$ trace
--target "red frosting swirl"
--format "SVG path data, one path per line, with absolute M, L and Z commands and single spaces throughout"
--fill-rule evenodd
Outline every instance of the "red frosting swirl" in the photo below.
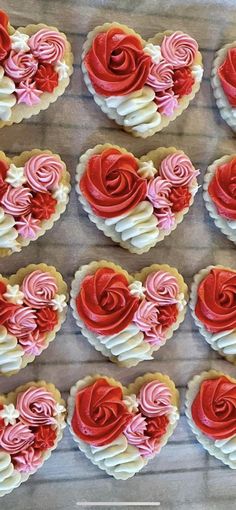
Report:
M 227 53 L 226 59 L 224 60 L 223 64 L 219 67 L 218 71 L 218 75 L 223 89 L 226 96 L 231 106 L 236 106 L 236 48 L 230 48 Z
M 147 188 L 147 184 L 145 179 L 140 178 L 137 172 L 138 166 L 136 159 L 130 154 L 124 154 L 116 149 L 108 149 L 99 154 L 95 155 L 90 158 L 86 169 L 80 181 L 80 188 L 96 215 L 106 218 L 116 217 L 126 213 L 132 209 L 146 197 Z
M 207 379 L 202 382 L 198 393 L 193 401 L 191 409 L 192 414 L 192 418 L 197 427 L 205 434 L 213 439 L 223 439 L 228 438 L 236 434 L 236 384 L 232 382 L 225 376 L 221 376 L 215 379 Z
M 181 68 L 174 71 L 173 79 L 174 85 L 173 83 L 173 88 L 174 92 L 179 98 L 185 95 L 189 95 L 191 92 L 195 81 L 190 68 L 186 67 L 182 68 Z
M 42 64 L 40 65 L 39 65 L 38 69 L 34 77 L 34 81 L 35 81 L 38 89 L 44 92 L 53 92 L 53 91 L 58 85 L 58 74 L 55 70 L 54 66 L 51 64 Z
M 164 330 L 168 328 L 177 321 L 178 309 L 176 304 L 170 304 L 168 305 L 159 307 L 158 321 L 161 325 L 163 329 Z
M 7 55 L 10 50 L 11 46 L 11 40 L 7 30 L 8 24 L 8 18 L 7 14 L 3 11 L 0 11 L 0 61 L 2 61 Z
M 166 415 L 160 415 L 162 416 L 157 416 L 150 418 L 146 417 L 147 427 L 146 431 L 144 432 L 146 433 L 152 438 L 154 438 L 160 440 L 160 439 L 166 432 L 169 421 Z
M 38 328 L 40 332 L 48 332 L 53 330 L 57 324 L 58 322 L 58 315 L 56 311 L 49 307 L 45 307 L 37 311 L 37 316 L 36 320 Z
M 31 208 L 33 216 L 38 219 L 42 220 L 49 219 L 51 216 L 55 211 L 57 203 L 56 199 L 52 197 L 51 193 L 47 192 L 37 192 L 39 193 L 35 193 L 34 197 L 31 202 Z
M 191 194 L 187 186 L 181 186 L 177 188 L 172 188 L 169 196 L 169 200 L 172 202 L 171 209 L 174 212 L 179 212 L 188 207 L 189 207 L 190 200 L 192 195 Z
M 109 444 L 117 438 L 123 431 L 126 427 L 132 416 L 128 411 L 126 405 L 122 402 L 123 396 L 121 387 L 115 387 L 109 384 L 105 379 L 102 378 L 97 380 L 92 384 L 79 391 L 76 396 L 74 413 L 71 422 L 73 430 L 78 437 L 87 443 L 96 446 L 101 446 Z
M 128 286 L 128 282 L 124 275 L 116 272 L 110 268 L 105 267 L 99 269 L 92 275 L 86 276 L 81 285 L 80 291 L 76 299 L 77 310 L 82 320 L 89 329 L 103 335 L 111 335 L 119 332 L 126 328 L 132 321 L 135 312 L 139 305 L 139 299 L 131 295 Z
M 222 165 L 217 168 L 215 173 L 208 187 L 208 192 L 210 196 L 216 207 L 219 214 L 227 219 L 236 220 L 236 157 L 229 162 Z
M 197 302 L 195 308 L 195 313 L 199 320 L 203 323 L 207 330 L 213 333 L 217 332 L 230 330 L 236 328 L 236 272 L 224 269 L 214 268 L 209 273 L 201 282 L 199 285 L 197 293 Z
M 105 96 L 121 96 L 142 89 L 147 79 L 151 63 L 151 57 L 143 51 L 142 45 L 140 40 L 137 36 L 128 34 L 119 28 L 112 28 L 105 32 L 99 33 L 93 40 L 92 46 L 85 56 L 84 63 L 95 91 L 99 94 Z
M 0 201 L 8 188 L 8 184 L 5 180 L 9 166 L 5 161 L 1 160 L 0 163 Z
M 57 432 L 50 426 L 44 425 L 40 425 L 42 426 L 39 426 L 35 434 L 34 445 L 33 443 L 34 448 L 39 450 L 41 451 L 46 450 L 53 447 L 55 443 L 57 435 Z

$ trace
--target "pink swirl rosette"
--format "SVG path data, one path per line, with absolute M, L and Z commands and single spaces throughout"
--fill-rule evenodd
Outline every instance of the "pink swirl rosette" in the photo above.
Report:
M 21 187 L 13 188 L 9 186 L 1 199 L 1 205 L 6 213 L 16 216 L 26 215 L 26 214 L 30 213 L 31 207 L 32 194 L 29 188 Z
M 35 450 L 31 445 L 28 449 L 24 450 L 13 457 L 13 462 L 16 470 L 23 473 L 31 473 L 35 471 L 42 465 L 43 461 L 41 452 L 39 450 Z
M 6 60 L 4 64 L 6 74 L 16 82 L 20 82 L 25 80 L 34 76 L 38 68 L 38 62 L 31 53 L 17 52 L 12 50 L 9 56 Z
M 64 37 L 58 32 L 54 30 L 50 30 L 46 28 L 43 28 L 30 37 L 28 44 L 31 50 L 33 55 L 41 62 L 46 63 L 55 64 L 62 60 L 65 52 L 66 44 Z
M 25 167 L 25 174 L 28 182 L 33 190 L 39 192 L 43 192 L 57 188 L 64 168 L 62 162 L 60 161 L 54 156 L 46 154 L 40 154 L 36 156 L 33 156 L 26 162 Z
M 16 454 L 21 452 L 28 447 L 34 442 L 34 435 L 27 425 L 20 422 L 18 422 L 13 425 L 9 425 L 0 430 L 0 448 L 12 455 Z
M 147 427 L 146 418 L 139 413 L 135 415 L 134 415 L 124 431 L 124 435 L 125 435 L 127 439 L 129 444 L 139 447 L 148 437 L 145 433 Z
M 172 187 L 170 183 L 165 179 L 163 179 L 159 176 L 157 176 L 149 181 L 148 184 L 147 193 L 147 197 L 156 209 L 169 206 L 171 203 L 169 199 L 169 195 Z
M 37 325 L 36 320 L 36 316 L 35 311 L 28 307 L 18 307 L 14 312 L 7 322 L 7 328 L 10 333 L 18 338 L 24 337 L 29 334 L 36 329 Z
M 143 386 L 142 387 L 139 394 L 138 400 L 141 411 L 144 415 L 150 418 L 157 416 L 165 415 L 171 412 L 173 407 L 171 404 L 171 393 L 168 387 L 161 383 L 154 381 L 152 381 Z
M 31 387 L 22 393 L 19 393 L 17 397 L 16 407 L 20 413 L 21 419 L 24 423 L 29 425 L 32 427 L 37 427 L 40 425 L 51 425 L 56 423 L 56 420 L 53 416 L 55 412 L 56 402 L 52 394 L 48 391 L 41 387 Z
M 157 304 L 153 302 L 149 302 L 144 300 L 140 303 L 139 307 L 135 313 L 133 318 L 133 322 L 138 326 L 140 330 L 144 332 L 147 332 L 158 324 L 158 311 Z
M 150 69 L 148 77 L 146 81 L 146 84 L 150 86 L 157 92 L 166 90 L 172 88 L 173 84 L 173 67 L 168 62 L 162 61 L 160 63 L 156 64 L 157 63 L 152 63 L 150 67 Z
M 173 34 L 164 37 L 161 46 L 161 52 L 165 60 L 171 64 L 175 68 L 187 67 L 192 65 L 196 56 L 198 49 L 198 44 L 193 38 L 186 34 L 179 32 L 174 32 Z
M 24 294 L 24 302 L 28 305 L 33 307 L 37 309 L 46 307 L 54 297 L 58 289 L 56 281 L 54 277 L 50 273 L 39 270 L 35 270 L 27 275 L 24 279 L 22 283 L 21 290 Z
M 152 299 L 157 305 L 162 306 L 173 304 L 177 303 L 177 298 L 179 291 L 179 287 L 176 278 L 169 273 L 164 271 L 159 271 L 150 273 L 147 277 L 145 284 L 146 290 L 148 297 Z
M 155 102 L 157 106 L 157 110 L 162 114 L 168 117 L 172 115 L 178 106 L 178 96 L 173 93 L 175 92 L 171 89 L 160 92 L 155 95 Z
M 169 155 L 162 160 L 159 171 L 160 174 L 163 179 L 167 179 L 174 187 L 185 186 L 189 185 L 193 179 L 199 175 L 199 170 L 195 169 L 190 160 L 185 154 L 179 153 L 175 153 Z

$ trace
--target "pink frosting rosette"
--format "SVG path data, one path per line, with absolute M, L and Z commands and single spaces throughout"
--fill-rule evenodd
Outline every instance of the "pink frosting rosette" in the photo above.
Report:
M 40 355 L 43 350 L 47 347 L 45 343 L 46 338 L 46 334 L 41 332 L 37 329 L 30 333 L 22 337 L 21 337 L 19 342 L 22 347 L 27 355 L 32 355 L 36 356 Z
M 14 216 L 18 216 L 27 214 L 31 211 L 31 206 L 32 194 L 29 188 L 21 187 L 13 188 L 9 186 L 3 196 L 1 200 L 1 205 L 5 211 L 5 212 Z
M 168 62 L 162 61 L 161 62 L 157 64 L 153 62 L 150 67 L 150 69 L 146 84 L 150 86 L 157 92 L 172 88 L 173 84 L 173 67 Z
M 178 106 L 178 96 L 175 95 L 173 90 L 169 89 L 162 92 L 159 92 L 155 97 L 155 102 L 157 106 L 158 111 L 162 114 L 169 117 L 169 116 L 174 115 L 173 114 L 175 110 Z
M 198 49 L 198 44 L 193 38 L 186 34 L 179 32 L 174 32 L 173 34 L 164 37 L 161 46 L 161 52 L 164 59 L 168 62 L 175 68 L 187 67 L 192 65 L 196 56 Z
M 161 324 L 157 324 L 157 325 L 152 327 L 151 329 L 146 331 L 144 336 L 144 340 L 151 345 L 159 346 L 159 347 L 165 344 L 166 340 L 165 334 L 164 334 L 162 325 Z
M 64 37 L 58 32 L 54 30 L 50 30 L 45 27 L 29 38 L 28 44 L 31 50 L 33 55 L 41 62 L 46 63 L 55 64 L 62 60 L 65 52 L 66 44 Z
M 56 423 L 56 420 L 53 416 L 55 412 L 56 402 L 52 394 L 43 388 L 30 387 L 30 388 L 22 393 L 19 393 L 17 397 L 16 407 L 20 413 L 22 421 L 32 427 L 37 427 L 40 425 L 51 425 Z
M 150 418 L 165 415 L 171 412 L 173 408 L 171 404 L 171 393 L 168 387 L 161 383 L 153 381 L 141 387 L 138 399 L 140 409 L 144 415 Z
M 54 156 L 46 154 L 41 154 L 36 156 L 32 156 L 25 164 L 25 174 L 28 182 L 33 190 L 39 192 L 44 192 L 49 190 L 53 190 L 57 187 L 62 174 L 64 168 L 62 162 L 60 161 Z
M 148 297 L 152 299 L 157 305 L 162 306 L 173 304 L 177 303 L 177 298 L 179 291 L 179 287 L 176 278 L 169 273 L 164 271 L 159 271 L 150 273 L 147 277 L 145 284 L 146 290 Z
M 24 473 L 31 473 L 35 471 L 42 465 L 43 461 L 41 453 L 39 450 L 35 450 L 31 445 L 28 449 L 24 450 L 13 457 L 13 462 L 15 467 L 17 471 Z
M 34 442 L 34 435 L 27 425 L 19 422 L 14 425 L 9 425 L 0 430 L 0 449 L 2 448 L 11 455 L 16 454 L 21 452 L 28 447 Z
M 32 216 L 31 212 L 30 214 L 21 217 L 16 221 L 15 225 L 18 231 L 19 235 L 20 235 L 24 238 L 29 239 L 35 239 L 39 231 L 41 230 L 40 221 Z
M 149 181 L 148 184 L 147 193 L 147 197 L 155 208 L 160 208 L 169 206 L 171 203 L 169 200 L 169 195 L 172 187 L 170 183 L 165 179 L 163 179 L 159 176 L 157 176 Z
M 138 309 L 137 310 L 134 315 L 133 320 L 137 325 L 141 331 L 146 332 L 153 328 L 158 322 L 158 311 L 157 304 L 153 302 L 150 302 L 143 300 L 140 304 Z
M 35 270 L 29 274 L 25 277 L 22 283 L 21 289 L 24 294 L 24 302 L 28 305 L 33 307 L 37 309 L 43 308 L 48 305 L 55 296 L 58 289 L 56 281 L 54 277 L 50 273 L 39 270 Z
M 7 328 L 10 333 L 18 338 L 24 337 L 30 333 L 37 328 L 36 317 L 35 311 L 28 307 L 20 307 L 15 310 L 11 317 L 7 320 Z
M 161 449 L 161 445 L 159 441 L 156 438 L 152 437 L 148 437 L 143 443 L 139 445 L 140 454 L 144 457 L 152 457 L 157 454 L 160 450 Z
M 149 437 L 145 435 L 145 431 L 147 427 L 146 418 L 139 413 L 135 415 L 134 415 L 124 431 L 124 435 L 125 435 L 127 439 L 129 444 L 140 447 L 139 446 Z
M 38 62 L 31 53 L 17 52 L 12 50 L 9 56 L 5 61 L 4 66 L 6 74 L 16 82 L 20 82 L 34 76 L 38 68 Z
M 169 155 L 162 160 L 159 171 L 160 174 L 163 179 L 167 179 L 174 187 L 184 186 L 189 185 L 194 178 L 199 175 L 199 171 L 194 168 L 189 158 L 185 154 L 179 153 L 175 153 Z
M 161 230 L 167 231 L 167 232 L 171 230 L 175 223 L 175 216 L 170 207 L 167 206 L 156 210 L 154 211 L 154 215 L 155 215 L 158 221 L 158 228 Z

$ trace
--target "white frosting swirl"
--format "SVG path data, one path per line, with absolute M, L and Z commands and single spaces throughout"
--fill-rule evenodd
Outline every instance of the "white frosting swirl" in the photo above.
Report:
M 18 236 L 18 232 L 17 231 L 14 227 L 15 223 L 13 216 L 6 214 L 2 208 L 0 208 L 0 248 L 4 248 L 11 249 L 17 252 L 18 244 L 16 240 Z
M 191 66 L 191 72 L 196 82 L 201 82 L 203 74 L 203 67 L 200 65 L 196 65 L 198 64 Z
M 105 224 L 108 226 L 114 226 L 116 232 L 118 232 L 121 236 L 122 241 L 129 241 L 134 246 L 138 248 L 146 247 L 154 243 L 158 237 L 159 233 L 157 226 L 158 221 L 156 217 L 153 213 L 153 206 L 147 201 L 142 201 L 137 206 L 127 213 L 119 217 L 105 219 Z
M 8 77 L 4 76 L 4 70 L 2 66 L 0 66 L 0 119 L 4 121 L 8 121 L 11 117 L 12 112 L 12 108 L 15 104 L 16 102 L 16 97 L 13 93 L 15 90 L 15 85 L 13 81 L 13 80 Z
M 0 497 L 12 491 L 14 488 L 18 487 L 21 481 L 21 475 L 18 471 L 14 470 L 14 466 L 11 462 L 11 456 L 7 453 L 3 451 L 0 451 Z
M 236 331 L 235 329 L 233 330 L 223 331 L 216 333 L 212 334 L 211 338 L 211 342 L 214 346 L 215 349 L 220 350 L 226 355 L 232 355 L 236 354 Z
M 157 64 L 161 61 L 162 57 L 161 51 L 161 47 L 158 45 L 153 45 L 152 43 L 148 43 L 144 46 L 143 51 L 151 56 L 153 62 L 154 62 Z
M 216 440 L 214 444 L 216 448 L 220 450 L 222 454 L 224 454 L 227 459 L 228 463 L 229 463 L 231 468 L 233 467 L 236 468 L 236 437 L 235 435 L 230 438 L 223 439 L 219 440 Z
M 139 361 L 152 359 L 152 348 L 150 344 L 144 341 L 144 334 L 140 330 L 135 324 L 132 323 L 122 331 L 116 334 L 104 336 L 102 335 L 98 335 L 98 339 L 101 344 L 105 346 L 107 350 L 121 362 L 127 361 L 136 363 Z
M 155 168 L 152 160 L 147 161 L 139 162 L 139 168 L 137 172 L 138 174 L 141 178 L 150 179 L 154 177 L 157 172 L 157 169 Z
M 24 350 L 22 348 L 17 342 L 17 340 L 15 336 L 8 334 L 7 330 L 4 326 L 0 326 L 0 373 L 4 374 L 13 371 L 19 370 L 22 364 L 22 358 L 24 354 Z

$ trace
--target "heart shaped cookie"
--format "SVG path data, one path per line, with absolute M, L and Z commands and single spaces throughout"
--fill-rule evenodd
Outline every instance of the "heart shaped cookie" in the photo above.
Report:
M 4 153 L 0 151 L 0 257 L 10 255 L 14 252 L 20 252 L 23 246 L 28 246 L 31 241 L 37 239 L 53 226 L 54 223 L 65 210 L 69 200 L 70 184 L 70 176 L 64 163 L 57 154 L 53 154 L 52 151 L 35 149 L 29 152 L 25 152 L 10 159 Z
M 213 349 L 217 351 L 230 362 L 236 363 L 236 270 L 218 265 L 216 266 L 208 266 L 195 275 L 191 290 L 190 305 L 195 322 L 198 327 L 200 332 Z
M 198 44 L 192 37 L 179 31 L 175 32 L 167 31 L 157 34 L 146 42 L 136 32 L 125 25 L 117 23 L 105 23 L 89 33 L 83 47 L 82 60 L 82 69 L 86 84 L 95 101 L 109 118 L 113 119 L 127 131 L 135 136 L 146 138 L 161 130 L 165 127 L 185 110 L 199 89 L 203 71 L 201 54 L 198 50 Z
M 34 25 L 32 24 L 15 29 L 10 25 L 7 14 L 0 10 L 0 127 L 17 123 L 48 108 L 49 104 L 56 101 L 59 96 L 63 94 L 70 81 L 70 76 L 73 71 L 73 57 L 70 44 L 65 35 L 53 27 L 42 24 Z
M 121 366 L 129 367 L 137 365 L 141 361 L 153 359 L 153 352 L 158 350 L 173 334 L 180 324 L 184 320 L 188 295 L 187 287 L 182 277 L 175 268 L 165 265 L 154 264 L 141 270 L 132 276 L 119 266 L 111 262 L 103 260 L 93 262 L 80 268 L 76 273 L 71 288 L 71 304 L 76 322 L 81 329 L 83 334 L 94 347 L 104 355 Z
M 49 344 L 55 337 L 65 319 L 66 315 L 67 285 L 63 280 L 61 274 L 57 272 L 54 267 L 43 264 L 31 264 L 26 267 L 21 269 L 15 274 L 7 278 L 0 275 L 0 375 L 5 375 L 9 376 L 16 373 L 22 368 L 35 359 Z
M 228 375 L 214 370 L 211 370 L 195 376 L 188 384 L 188 388 L 186 396 L 186 415 L 190 426 L 197 439 L 208 452 L 215 457 L 231 468 L 236 470 L 236 415 L 235 411 L 236 405 L 236 380 Z
M 234 190 L 234 185 L 236 173 L 236 154 L 232 155 L 226 155 L 212 163 L 208 168 L 204 178 L 204 183 L 203 185 L 204 191 L 203 195 L 207 209 L 215 224 L 230 240 L 236 243 L 236 202 Z
M 114 379 L 100 375 L 88 376 L 78 382 L 71 388 L 68 403 L 68 421 L 72 435 L 78 446 L 93 463 L 110 475 L 117 479 L 125 480 L 132 477 L 138 472 L 152 459 L 158 454 L 166 443 L 176 427 L 179 416 L 178 410 L 179 400 L 179 394 L 172 380 L 166 375 L 158 373 L 148 373 L 136 379 L 133 383 L 126 387 Z
M 139 159 L 119 146 L 108 144 L 94 146 L 81 156 L 76 175 L 77 183 L 76 189 L 79 195 L 79 200 L 90 219 L 108 237 L 133 253 L 142 254 L 161 241 L 175 229 L 188 211 L 198 187 L 196 178 L 199 173 L 184 152 L 173 147 L 166 148 L 162 147 L 151 151 Z
M 227 44 L 217 51 L 214 61 L 212 71 L 212 76 L 211 83 L 218 108 L 221 116 L 232 129 L 236 132 L 236 40 L 233 43 Z
M 39 469 L 50 456 L 52 451 L 57 447 L 57 443 L 62 437 L 62 431 L 65 426 L 65 403 L 62 399 L 60 393 L 53 384 L 42 381 L 30 382 L 17 388 L 6 395 L 0 395 L 0 497 L 10 493 Z

